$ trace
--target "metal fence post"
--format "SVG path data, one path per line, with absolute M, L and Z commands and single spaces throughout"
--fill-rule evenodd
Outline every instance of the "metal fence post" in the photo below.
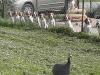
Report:
M 64 12 L 66 15 L 69 5 L 68 7 L 69 0 L 65 0 Z
M 77 0 L 77 6 L 79 10 L 79 0 Z
M 92 1 L 90 0 L 90 12 L 91 14 L 92 2 Z
M 4 11 L 5 7 L 4 4 L 4 0 L 2 0 L 2 18 L 4 18 Z
M 38 14 L 38 0 L 36 0 L 36 11 Z
M 84 20 L 84 0 L 82 0 L 82 21 L 81 32 L 83 32 L 83 28 Z

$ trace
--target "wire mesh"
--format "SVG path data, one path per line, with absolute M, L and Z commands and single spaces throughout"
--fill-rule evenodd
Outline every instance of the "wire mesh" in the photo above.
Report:
M 55 20 L 56 26 L 67 26 L 64 24 L 66 24 L 65 22 L 67 21 L 65 17 L 66 17 L 66 14 L 70 20 L 74 28 L 75 33 L 76 32 L 78 32 L 85 31 L 83 30 L 85 25 L 86 25 L 84 21 L 85 21 L 86 18 L 90 18 L 89 19 L 91 26 L 92 33 L 96 33 L 95 34 L 98 32 L 98 28 L 96 28 L 96 23 L 99 22 L 100 15 L 99 11 L 100 13 L 100 2 L 97 0 L 98 1 L 89 0 L 54 0 L 50 1 L 44 0 L 44 2 L 39 1 L 41 0 L 36 0 L 34 5 L 30 5 L 32 4 L 28 2 L 29 3 L 21 3 L 24 4 L 21 8 L 23 8 L 23 6 L 25 6 L 24 9 L 26 10 L 20 9 L 21 10 L 17 9 L 12 11 L 13 12 L 17 11 L 19 12 L 23 12 L 25 14 L 24 18 L 26 15 L 26 14 L 25 10 L 26 12 L 28 8 L 29 9 L 33 11 L 33 13 L 31 13 L 33 18 L 35 19 L 34 21 L 38 22 L 35 17 L 38 16 L 40 18 L 41 18 L 41 14 L 43 14 L 46 20 L 48 25 L 50 26 L 51 25 L 50 22 L 51 16 L 50 18 L 50 13 L 53 13 L 53 17 Z M 9 9 L 12 8 L 10 9 L 14 8 L 11 6 L 14 6 L 14 3 L 12 1 L 8 0 L 7 1 L 5 0 L 4 4 L 3 2 L 0 3 L 1 8 L 0 9 L 0 13 L 1 17 L 5 16 L 6 17 L 11 17 L 11 15 L 9 16 L 8 13 Z M 75 2 L 74 5 L 75 3 L 74 7 L 75 7 L 74 9 L 73 6 L 70 4 L 74 2 L 73 1 Z M 37 12 L 37 14 L 34 14 L 34 12 Z M 4 0 L 0 0 L 2 1 L 3 1 Z M 27 16 L 29 16 L 28 14 Z

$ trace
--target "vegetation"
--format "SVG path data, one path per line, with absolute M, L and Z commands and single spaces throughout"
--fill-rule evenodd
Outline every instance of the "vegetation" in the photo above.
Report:
M 99 0 L 91 0 L 93 2 L 100 2 Z M 90 0 L 84 0 L 86 2 L 90 2 Z M 83 0 L 81 0 L 79 0 L 81 1 Z
M 8 10 L 11 9 L 12 9 L 13 5 L 12 6 L 12 1 L 10 0 L 0 0 L 0 17 L 2 17 L 3 18 L 8 16 Z
M 100 42 L 98 41 L 90 41 L 94 39 L 90 39 L 89 41 L 89 36 L 85 35 L 87 34 L 79 33 L 73 33 L 70 29 L 62 28 L 51 28 L 48 30 L 41 29 L 37 28 L 33 28 L 30 32 L 30 30 L 24 30 L 23 31 L 24 25 L 22 29 L 18 24 L 12 26 L 12 22 L 11 25 L 9 21 L 9 23 L 5 22 L 2 20 L 4 22 L 0 22 L 1 27 L 0 28 L 0 74 L 3 75 L 52 75 L 52 68 L 54 64 L 59 63 L 66 63 L 69 49 L 71 50 L 72 58 L 71 75 L 88 75 L 92 73 L 95 75 L 99 75 L 100 73 Z M 81 37 L 86 36 L 83 38 Z M 70 33 L 68 32 L 71 31 Z M 17 26 L 17 30 L 16 28 Z M 79 37 L 80 35 L 80 39 Z M 12 28 L 13 27 L 15 28 Z

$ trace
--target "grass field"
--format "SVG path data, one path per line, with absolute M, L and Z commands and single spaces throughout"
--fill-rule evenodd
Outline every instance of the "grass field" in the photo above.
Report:
M 90 75 L 90 73 L 94 73 L 94 75 L 100 75 L 100 43 L 92 42 L 82 39 L 78 39 L 75 37 L 64 36 L 52 33 L 45 30 L 36 29 L 31 31 L 27 31 L 15 29 L 3 27 L 0 27 L 0 75 L 52 75 L 52 68 L 54 64 L 59 63 L 66 63 L 67 61 L 68 50 L 71 49 L 72 58 L 71 75 Z
M 100 0 L 91 0 L 93 2 L 100 2 Z M 90 0 L 84 0 L 86 2 L 90 2 Z M 81 0 L 79 0 L 81 1 L 83 0 Z

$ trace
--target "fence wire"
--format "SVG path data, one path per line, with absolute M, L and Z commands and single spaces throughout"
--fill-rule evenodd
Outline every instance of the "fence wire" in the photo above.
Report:
M 1 0 L 0 5 L 1 9 L 0 7 L 0 16 L 3 17 L 8 17 L 8 20 L 10 16 L 10 20 L 11 20 L 15 23 L 17 22 L 15 21 L 21 22 L 21 20 L 25 21 L 25 23 L 28 19 L 29 20 L 31 21 L 27 23 L 29 23 L 32 22 L 33 24 L 33 18 L 35 23 L 36 22 L 41 28 L 41 26 L 44 22 L 44 28 L 48 28 L 50 25 L 57 26 L 68 26 L 73 29 L 74 29 L 75 32 L 82 32 L 80 31 L 88 32 L 93 34 L 97 34 L 97 36 L 100 30 L 99 21 L 100 15 L 100 3 L 99 1 L 94 2 L 93 0 L 80 0 L 82 1 L 78 0 L 65 0 L 64 3 L 64 7 L 61 7 L 61 6 L 63 2 L 62 2 L 59 0 L 56 2 L 58 2 L 57 7 L 58 7 L 57 9 L 53 9 L 54 5 L 56 1 L 57 0 L 53 0 L 55 1 L 53 2 L 52 3 L 49 7 L 45 7 L 47 4 L 43 4 L 43 7 L 47 10 L 40 11 L 39 4 L 39 0 L 36 0 L 36 4 L 34 6 L 36 9 L 32 10 L 29 8 L 29 9 L 28 8 L 26 9 L 23 11 L 23 8 L 22 10 L 10 10 L 10 8 L 12 9 L 13 5 L 11 1 L 9 0 L 5 1 L 7 0 Z M 22 5 L 26 7 L 27 6 L 33 8 L 31 7 L 34 7 L 29 5 L 31 4 L 28 4 L 25 6 L 26 5 Z M 46 0 L 46 2 L 44 1 L 44 3 L 48 2 L 46 3 L 50 3 Z M 30 10 L 32 12 L 27 11 L 27 9 Z M 18 18 L 21 17 L 20 21 L 17 20 L 19 20 Z M 73 3 L 74 5 L 74 6 L 72 5 Z M 40 20 L 40 24 L 39 22 Z M 52 9 L 49 9 L 50 8 Z M 12 12 L 9 12 L 10 11 Z M 17 14 L 17 17 L 16 16 Z

